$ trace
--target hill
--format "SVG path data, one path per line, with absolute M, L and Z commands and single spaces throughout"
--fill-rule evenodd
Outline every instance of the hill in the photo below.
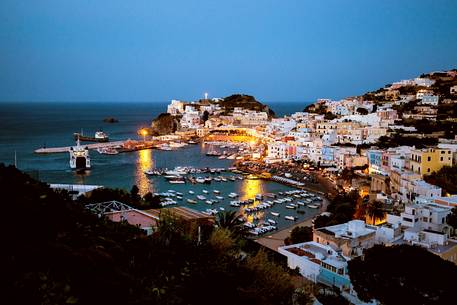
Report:
M 226 114 L 232 112 L 235 107 L 240 107 L 249 110 L 251 110 L 267 112 L 270 118 L 275 116 L 274 111 L 267 106 L 256 100 L 253 96 L 241 94 L 234 94 L 224 98 L 217 103 L 226 110 Z

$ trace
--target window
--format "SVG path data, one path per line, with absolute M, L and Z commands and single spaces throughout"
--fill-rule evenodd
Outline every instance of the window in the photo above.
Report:
M 429 161 L 431 161 L 431 157 L 429 157 L 431 156 L 427 157 L 427 161 L 431 162 Z
M 440 161 L 443 161 L 443 157 L 442 158 L 441 156 Z
M 404 217 L 403 216 L 403 220 L 409 222 L 413 222 L 412 219 Z
M 430 168 L 427 168 L 427 172 L 430 172 Z

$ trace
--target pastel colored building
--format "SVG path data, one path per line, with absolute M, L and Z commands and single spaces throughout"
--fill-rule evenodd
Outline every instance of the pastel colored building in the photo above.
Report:
M 425 149 L 420 149 L 412 150 L 410 160 L 410 170 L 423 176 L 435 172 L 439 170 L 444 166 L 452 166 L 453 162 L 453 158 L 452 151 L 448 149 L 436 148 L 427 148 Z

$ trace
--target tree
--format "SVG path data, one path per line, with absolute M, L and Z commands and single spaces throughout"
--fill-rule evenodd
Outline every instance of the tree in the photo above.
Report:
M 202 121 L 205 122 L 209 119 L 209 113 L 206 109 L 203 113 L 202 117 Z
M 217 227 L 226 229 L 230 231 L 237 237 L 241 236 L 242 235 L 246 232 L 245 226 L 244 226 L 242 221 L 240 221 L 238 215 L 236 211 L 223 211 L 217 214 L 216 223 Z
M 378 201 L 374 201 L 370 203 L 369 202 L 366 208 L 366 214 L 371 220 L 372 225 L 376 224 L 377 219 L 378 220 L 383 220 L 385 217 L 385 212 L 384 207 L 382 202 Z
M 441 187 L 446 194 L 457 194 L 457 165 L 451 166 L 453 167 L 445 166 L 438 171 L 424 177 L 424 180 L 431 184 Z
M 438 256 L 429 252 L 425 249 L 415 246 L 401 245 L 386 247 L 377 245 L 367 250 L 363 257 L 356 258 L 348 262 L 349 276 L 359 298 L 365 302 L 375 299 L 386 305 L 407 304 L 455 304 L 454 283 L 448 279 L 457 278 L 457 267 L 452 263 L 442 259 Z
M 362 107 L 358 107 L 356 110 L 358 114 L 359 113 L 361 115 L 368 115 L 368 113 L 369 113 L 367 109 Z
M 298 226 L 294 228 L 293 228 L 291 232 L 290 236 L 285 239 L 285 244 L 287 245 L 300 243 L 310 241 L 313 239 L 313 231 L 311 227 L 305 226 Z

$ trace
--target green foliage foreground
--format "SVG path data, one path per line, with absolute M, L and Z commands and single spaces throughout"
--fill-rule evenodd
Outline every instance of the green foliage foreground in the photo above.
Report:
M 178 230 L 173 230 L 174 221 L 162 220 L 157 233 L 147 238 L 139 229 L 124 223 L 114 223 L 104 219 L 100 219 L 86 211 L 81 204 L 71 201 L 65 193 L 56 193 L 43 183 L 36 181 L 12 167 L 6 167 L 0 164 L 0 186 L 2 197 L 2 232 L 4 236 L 2 246 L 2 275 L 3 300 L 8 300 L 8 304 L 177 304 L 292 304 L 292 299 L 296 299 L 290 275 L 281 267 L 271 262 L 263 252 L 248 256 L 242 255 L 228 230 L 223 228 L 214 231 L 209 240 L 198 244 Z

